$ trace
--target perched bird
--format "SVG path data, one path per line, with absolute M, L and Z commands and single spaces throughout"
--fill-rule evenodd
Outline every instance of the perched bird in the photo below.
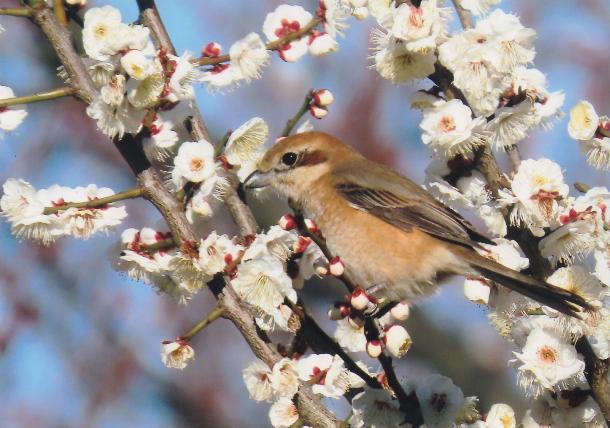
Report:
M 418 185 L 390 168 L 366 159 L 354 149 L 328 134 L 317 132 L 305 132 L 282 139 L 267 151 L 255 171 L 244 181 L 247 188 L 257 188 L 271 186 L 284 196 L 292 199 L 301 207 L 305 215 L 315 221 L 326 241 L 326 245 L 332 254 L 340 257 L 350 277 L 361 287 L 377 297 L 385 297 L 395 300 L 411 300 L 433 293 L 441 282 L 454 275 L 484 277 L 560 311 L 574 316 L 589 305 L 582 297 L 511 269 L 479 254 L 475 249 L 482 243 L 494 244 L 488 238 L 474 230 L 472 226 L 456 212 L 437 200 Z

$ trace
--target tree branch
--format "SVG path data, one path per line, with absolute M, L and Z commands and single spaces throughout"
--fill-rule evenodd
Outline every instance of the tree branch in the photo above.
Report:
M 43 101 L 51 100 L 73 95 L 75 91 L 72 87 L 63 87 L 55 89 L 49 91 L 41 92 L 31 95 L 1 99 L 0 100 L 0 108 L 16 105 L 26 104 Z
M 267 50 L 281 50 L 281 47 L 291 42 L 304 36 L 312 30 L 323 21 L 321 17 L 315 17 L 302 28 L 295 32 L 287 34 L 287 35 L 274 41 L 267 43 L 265 46 Z M 211 65 L 215 65 L 230 61 L 230 55 L 226 54 L 224 55 L 220 55 L 216 57 L 202 57 L 191 60 L 191 62 L 200 66 Z
M 89 200 L 87 201 L 67 203 L 51 207 L 46 207 L 43 212 L 44 215 L 48 215 L 72 208 L 97 208 L 102 207 L 108 204 L 127 199 L 131 199 L 140 197 L 144 194 L 140 187 L 114 194 L 106 197 Z

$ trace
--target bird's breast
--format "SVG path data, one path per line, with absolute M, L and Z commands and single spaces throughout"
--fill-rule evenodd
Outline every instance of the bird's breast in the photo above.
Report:
M 375 293 L 378 297 L 385 296 L 394 299 L 412 299 L 416 297 L 433 293 L 439 280 L 449 275 L 459 273 L 465 269 L 462 262 L 451 252 L 447 244 L 417 229 L 401 230 L 367 212 L 355 208 L 338 195 L 327 199 L 323 204 L 316 202 L 304 204 L 306 214 L 316 222 L 332 254 L 340 257 L 352 278 L 364 289 L 374 287 L 380 291 Z

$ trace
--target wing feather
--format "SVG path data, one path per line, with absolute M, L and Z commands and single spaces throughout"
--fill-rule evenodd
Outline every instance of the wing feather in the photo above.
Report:
M 415 183 L 390 169 L 364 159 L 359 159 L 344 164 L 341 168 L 333 172 L 333 182 L 340 195 L 356 208 L 370 213 L 400 229 L 408 231 L 417 228 L 438 238 L 465 246 L 471 247 L 476 246 L 478 242 L 492 243 L 489 239 L 475 231 L 467 221 L 457 213 L 437 200 Z

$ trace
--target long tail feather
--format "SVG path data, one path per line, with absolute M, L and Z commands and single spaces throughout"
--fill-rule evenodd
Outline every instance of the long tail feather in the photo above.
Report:
M 462 258 L 466 260 L 469 264 L 483 276 L 523 295 L 533 299 L 544 305 L 548 306 L 563 313 L 574 317 L 581 318 L 578 313 L 584 310 L 593 310 L 594 308 L 582 297 L 573 293 L 513 270 L 482 256 L 470 249 L 463 248 L 458 250 Z

